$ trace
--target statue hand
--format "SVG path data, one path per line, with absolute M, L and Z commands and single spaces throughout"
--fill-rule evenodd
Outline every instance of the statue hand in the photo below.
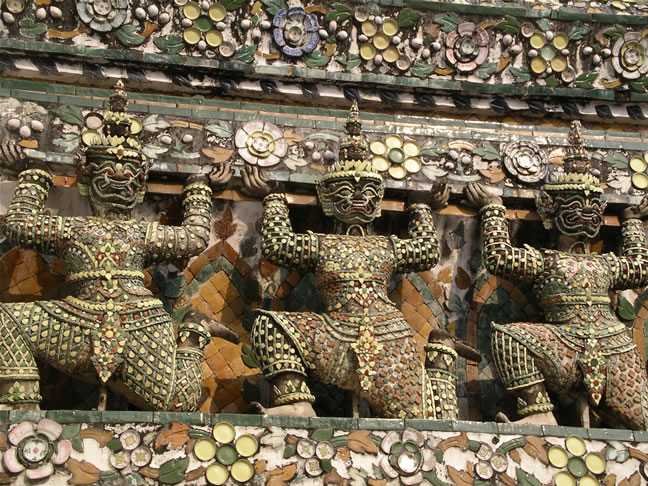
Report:
M 212 189 L 214 193 L 222 192 L 232 177 L 232 172 L 231 167 L 229 162 L 215 165 L 209 175 L 209 182 Z
M 27 168 L 27 159 L 22 149 L 19 145 L 9 142 L 0 143 L 0 168 L 5 168 L 16 172 L 20 172 Z
M 430 202 L 430 207 L 433 209 L 440 209 L 445 208 L 448 204 L 449 199 L 450 195 L 450 189 L 447 184 L 443 183 L 444 184 L 435 184 L 432 188 L 430 192 L 431 199 Z
M 270 182 L 260 173 L 258 167 L 254 166 L 245 166 L 244 170 L 241 172 L 244 185 L 242 189 L 242 192 L 250 196 L 261 198 L 263 198 L 271 193 L 275 193 L 284 192 L 283 184 L 279 182 Z
M 183 323 L 187 321 L 197 323 L 201 325 L 209 332 L 211 336 L 220 338 L 232 343 L 237 344 L 240 342 L 240 338 L 238 334 L 232 330 L 226 325 L 212 318 L 197 310 L 193 309 L 187 313 L 183 319 Z
M 479 208 L 491 204 L 503 204 L 502 198 L 488 190 L 483 184 L 475 183 L 470 183 L 465 187 L 464 191 L 466 198 L 463 202 L 468 206 L 475 208 Z
M 644 220 L 648 218 L 648 195 L 642 199 L 639 205 L 635 206 L 630 206 L 624 209 L 621 214 L 621 220 L 624 221 L 630 219 L 639 219 Z

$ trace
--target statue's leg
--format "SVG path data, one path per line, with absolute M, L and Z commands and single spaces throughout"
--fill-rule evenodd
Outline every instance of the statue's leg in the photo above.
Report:
M 635 430 L 646 430 L 648 426 L 648 382 L 645 369 L 642 365 L 642 359 L 638 350 L 634 347 L 631 351 L 620 354 L 609 356 L 608 367 L 608 376 L 604 406 L 604 413 L 607 420 L 613 425 L 621 424 L 625 427 Z
M 272 401 L 273 407 L 264 411 L 267 415 L 295 415 L 312 416 L 316 415 L 311 405 L 315 400 L 306 383 L 306 367 L 297 344 L 279 324 L 268 314 L 259 314 L 255 320 L 251 334 L 251 338 L 258 365 L 262 373 L 270 382 L 272 386 Z M 303 343 L 302 352 L 307 343 Z
M 0 410 L 17 409 L 21 408 L 38 410 L 41 399 L 39 384 L 39 372 L 28 341 L 21 330 L 21 326 L 33 326 L 40 327 L 40 319 L 35 319 L 33 315 L 34 304 L 30 303 L 0 304 Z
M 112 385 L 111 389 L 125 396 L 129 401 L 145 409 L 180 411 L 195 411 L 200 399 L 202 390 L 202 360 L 203 350 L 210 338 L 201 326 L 185 323 L 179 324 L 177 344 L 175 338 L 172 321 L 130 331 L 121 374 L 122 383 Z
M 499 376 L 505 387 L 517 397 L 518 414 L 522 417 L 521 423 L 557 424 L 552 412 L 554 408 L 550 401 L 545 385 L 545 377 L 550 376 L 559 382 L 561 377 L 560 359 L 540 359 L 539 354 L 532 344 L 539 341 L 533 333 L 529 332 L 526 340 L 523 336 L 514 336 L 510 331 L 516 324 L 508 324 L 509 328 L 493 324 L 493 331 L 491 343 L 492 347 L 493 360 Z M 497 418 L 507 420 L 501 413 Z M 537 331 L 542 332 L 544 328 L 538 327 Z M 543 350 L 549 354 L 551 349 Z M 542 370 L 540 366 L 551 369 Z

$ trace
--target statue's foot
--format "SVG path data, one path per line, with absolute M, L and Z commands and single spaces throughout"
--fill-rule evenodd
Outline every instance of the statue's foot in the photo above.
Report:
M 538 413 L 529 415 L 519 420 L 515 421 L 511 421 L 504 413 L 501 412 L 496 415 L 496 421 L 502 423 L 524 424 L 547 425 L 558 425 L 554 415 L 550 412 Z
M 293 416 L 316 417 L 316 414 L 312 406 L 309 402 L 297 402 L 292 404 L 266 408 L 257 402 L 251 402 L 251 409 L 259 414 L 264 415 L 289 416 Z

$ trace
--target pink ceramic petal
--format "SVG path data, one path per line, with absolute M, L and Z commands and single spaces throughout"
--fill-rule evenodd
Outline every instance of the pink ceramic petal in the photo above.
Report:
M 72 448 L 70 440 L 65 439 L 58 442 L 57 449 L 55 454 L 52 458 L 52 463 L 57 465 L 64 464 L 68 459 L 71 453 Z
M 47 436 L 52 442 L 57 440 L 60 436 L 62 432 L 63 428 L 61 425 L 50 419 L 44 418 L 39 421 L 36 430 L 37 433 L 41 433 Z
M 278 157 L 281 158 L 285 156 L 287 152 L 288 148 L 288 144 L 284 138 L 276 138 L 275 141 L 275 149 L 273 153 Z
M 11 448 L 3 454 L 3 463 L 7 471 L 14 473 L 19 473 L 26 468 L 21 464 L 18 461 L 15 448 Z
M 388 456 L 384 456 L 380 462 L 381 467 L 384 473 L 390 478 L 394 479 L 398 477 L 399 475 L 397 471 L 393 468 L 389 462 L 389 460 Z
M 27 478 L 34 481 L 41 480 L 47 478 L 53 474 L 54 470 L 52 463 L 48 463 L 36 469 L 27 469 L 26 474 Z
M 21 440 L 26 437 L 34 434 L 34 424 L 28 421 L 24 421 L 19 424 L 11 430 L 8 435 L 9 442 L 14 445 L 18 445 Z
M 267 167 L 272 166 L 277 164 L 280 160 L 276 155 L 272 154 L 265 158 L 259 158 L 258 161 L 258 165 L 261 167 Z

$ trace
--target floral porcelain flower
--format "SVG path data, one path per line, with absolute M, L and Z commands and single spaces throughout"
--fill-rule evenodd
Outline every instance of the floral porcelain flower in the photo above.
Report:
M 317 19 L 314 14 L 307 14 L 302 6 L 278 10 L 273 19 L 274 30 L 273 35 L 276 44 L 281 48 L 283 53 L 292 57 L 299 57 L 314 50 L 318 43 L 319 39 L 318 31 L 319 27 Z
M 20 423 L 9 432 L 8 437 L 11 447 L 2 455 L 3 464 L 7 471 L 14 474 L 25 472 L 25 476 L 32 481 L 44 481 L 54 473 L 54 465 L 64 464 L 69 458 L 72 448 L 69 439 L 59 440 L 63 429 L 61 425 L 49 419 L 44 418 L 40 420 L 36 426 L 31 422 L 25 421 Z
M 250 164 L 265 167 L 276 165 L 287 153 L 288 145 L 280 129 L 275 125 L 271 123 L 255 120 L 245 124 L 235 133 L 235 145 L 240 156 Z
M 430 447 L 424 447 L 425 437 L 421 432 L 413 429 L 406 429 L 401 433 L 394 431 L 388 433 L 381 442 L 380 447 L 386 455 L 380 462 L 381 467 L 386 476 L 393 479 L 400 478 L 400 482 L 405 485 L 417 485 L 423 482 L 423 472 L 432 470 L 437 462 Z
M 648 63 L 646 59 L 646 55 L 648 50 L 648 39 L 643 37 L 640 32 L 628 32 L 617 40 L 612 49 L 612 64 L 616 72 L 626 79 L 637 79 L 648 71 Z
M 488 58 L 488 46 L 489 38 L 488 34 L 484 29 L 478 28 L 471 22 L 465 22 L 458 25 L 457 28 L 446 37 L 446 58 L 459 72 L 472 72 Z
M 509 173 L 521 182 L 528 183 L 535 183 L 544 179 L 548 171 L 548 159 L 546 154 L 537 144 L 527 141 L 520 141 L 507 144 L 502 151 L 504 154 L 504 164 Z
M 78 14 L 82 21 L 90 26 L 91 29 L 100 32 L 108 32 L 121 26 L 126 21 L 128 4 L 127 0 L 79 0 L 76 4 Z

